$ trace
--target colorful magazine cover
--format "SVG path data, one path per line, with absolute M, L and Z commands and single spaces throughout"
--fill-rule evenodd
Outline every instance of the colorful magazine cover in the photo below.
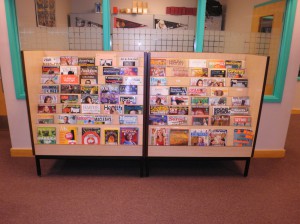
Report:
M 225 129 L 212 129 L 211 131 L 210 129 L 209 140 L 209 145 L 212 146 L 226 146 L 227 130 Z
M 234 69 L 228 68 L 227 71 L 227 77 L 230 78 L 244 78 L 246 76 L 245 73 L 245 69 Z
M 225 67 L 227 68 L 231 68 L 238 69 L 242 68 L 242 61 L 238 60 L 226 60 L 225 63 Z
M 43 94 L 55 94 L 59 93 L 59 86 L 57 85 L 42 85 L 41 92 Z
M 205 78 L 201 78 L 197 77 L 199 78 L 191 78 L 190 81 L 190 85 L 193 86 L 203 87 L 207 87 L 211 85 L 211 79 Z
M 191 105 L 194 106 L 194 105 L 197 106 L 208 106 L 210 101 L 209 97 L 191 97 Z
M 222 96 L 228 96 L 229 93 L 228 88 L 224 87 L 211 87 L 211 96 L 217 97 Z
M 80 85 L 75 85 L 65 84 L 61 84 L 61 93 L 64 94 L 79 94 L 81 93 L 81 89 Z
M 81 94 L 81 103 L 84 104 L 99 104 L 99 95 L 97 94 Z
M 226 86 L 226 83 L 225 78 L 210 78 L 212 79 L 208 79 L 208 86 L 215 87 L 222 87 Z
M 40 124 L 54 124 L 54 115 L 44 114 L 40 114 L 38 115 L 37 116 L 37 123 Z
M 208 126 L 209 122 L 209 117 L 207 116 L 193 116 L 192 119 L 192 125 L 203 126 Z
M 143 106 L 141 105 L 124 105 L 124 114 L 143 114 Z
M 189 67 L 192 68 L 206 68 L 207 66 L 207 60 L 205 59 L 189 59 Z
M 167 84 L 167 78 L 165 77 L 150 77 L 150 85 L 153 86 L 166 86 Z
M 57 95 L 51 94 L 40 94 L 39 104 L 40 103 L 44 103 L 49 104 L 54 103 L 58 103 Z
M 98 66 L 81 66 L 80 69 L 80 74 L 83 75 L 98 75 Z
M 121 127 L 120 130 L 120 144 L 123 145 L 138 145 L 138 141 L 139 129 L 135 127 Z
M 122 84 L 123 82 L 123 77 L 121 76 L 105 76 L 105 84 Z
M 80 75 L 80 84 L 85 85 L 97 85 L 98 83 L 98 75 Z
M 120 104 L 127 105 L 135 105 L 137 101 L 137 100 L 136 96 L 120 96 L 120 101 L 119 99 Z
M 150 76 L 153 77 L 165 77 L 166 75 L 166 67 L 158 66 L 151 66 L 150 71 Z
M 150 105 L 168 105 L 168 97 L 166 96 L 150 96 Z
M 230 107 L 228 106 L 216 106 L 212 107 L 213 111 L 213 115 L 230 115 L 231 113 Z
M 57 120 L 59 124 L 75 124 L 77 123 L 76 118 L 76 116 L 74 115 L 64 114 L 66 115 L 58 115 Z
M 213 77 L 226 77 L 226 70 L 210 70 L 210 76 Z
M 138 74 L 138 67 L 121 67 L 120 70 L 120 75 L 129 76 L 137 76 Z
M 167 125 L 168 120 L 166 115 L 149 115 L 149 125 Z
M 189 75 L 189 70 L 188 68 L 180 67 L 169 67 L 171 68 L 167 68 L 167 72 L 166 75 L 176 77 L 188 77 Z
M 112 120 L 113 120 L 112 116 L 108 115 L 94 115 L 94 124 L 98 125 L 101 124 L 112 124 Z
M 104 67 L 102 68 L 103 70 L 103 75 L 105 76 L 120 75 L 120 68 L 116 67 Z
M 91 114 L 100 114 L 100 104 L 83 104 L 82 103 L 81 108 L 82 113 Z
M 143 83 L 143 77 L 130 77 L 126 76 L 125 75 L 123 84 L 128 85 L 142 85 Z
M 245 106 L 232 106 L 234 107 L 230 107 L 230 115 L 248 115 L 250 114 L 249 107 Z
M 208 60 L 207 62 L 208 68 L 217 68 L 219 69 L 226 68 L 225 64 L 225 60 L 221 60 L 215 59 L 217 60 Z
M 150 61 L 150 65 L 153 66 L 162 66 L 166 67 L 166 59 L 155 58 L 151 58 Z
M 60 65 L 60 57 L 43 57 L 43 65 Z
M 56 144 L 56 127 L 37 127 L 37 144 Z
M 60 74 L 63 75 L 78 75 L 78 67 L 76 66 L 60 66 Z
M 121 105 L 104 105 L 104 109 L 103 113 L 106 114 L 123 114 L 123 106 Z
M 164 96 L 169 95 L 169 87 L 167 86 L 150 86 L 150 95 L 154 95 L 152 96 L 157 95 L 155 96 L 160 95 Z
M 38 113 L 56 113 L 56 105 L 40 105 L 39 103 L 38 108 Z
M 138 117 L 136 116 L 124 115 L 120 115 L 119 118 L 119 124 L 129 125 L 133 125 L 138 124 Z
M 41 77 L 41 84 L 59 84 L 60 82 L 60 76 L 58 75 L 54 75 L 42 74 Z
M 94 85 L 81 85 L 80 89 L 80 93 L 83 94 L 97 94 L 99 93 L 98 88 L 99 90 L 98 86 Z
M 76 56 L 61 56 L 60 59 L 60 65 L 63 66 L 68 66 L 72 65 L 73 66 L 77 66 L 78 64 L 78 57 Z
M 80 113 L 81 111 L 81 105 L 71 105 L 65 104 L 63 105 L 62 106 L 62 113 Z
M 167 115 L 169 112 L 169 108 L 168 106 L 160 105 L 156 106 L 158 105 L 150 105 L 150 114 L 157 115 Z
M 251 126 L 251 122 L 252 120 L 250 116 L 237 116 L 233 117 L 233 125 L 236 126 L 249 126 L 249 127 Z
M 104 129 L 104 143 L 108 145 L 118 145 L 119 143 L 119 129 Z
M 117 85 L 101 85 L 100 88 L 100 95 L 101 101 L 100 99 L 101 104 L 118 104 L 119 102 L 119 86 Z
M 170 145 L 173 146 L 187 146 L 189 142 L 189 130 L 187 129 L 170 129 L 169 136 Z
M 138 93 L 138 86 L 136 85 L 120 85 L 119 88 L 119 92 L 120 94 L 129 95 L 137 95 Z
M 213 115 L 211 118 L 211 125 L 214 126 L 229 126 L 230 124 L 230 116 L 228 115 Z
M 209 130 L 207 129 L 192 129 L 190 130 L 191 144 L 193 146 L 208 146 L 209 144 Z
M 248 79 L 231 79 L 231 87 L 247 88 L 248 86 Z
M 244 147 L 251 147 L 253 143 L 254 134 L 252 130 L 244 129 L 234 129 L 234 133 L 233 146 Z
M 139 58 L 137 57 L 120 57 L 119 60 L 119 66 L 133 66 L 138 67 L 139 65 Z
M 68 104 L 75 103 L 79 103 L 79 95 L 60 95 L 60 103 Z
M 78 137 L 77 135 L 78 131 L 77 127 L 73 126 L 60 126 L 59 131 L 59 144 L 77 144 L 78 142 Z
M 213 106 L 226 106 L 227 104 L 227 98 L 225 97 L 210 97 L 209 102 L 210 105 Z
M 189 105 L 189 101 L 190 101 L 188 96 L 171 96 L 170 99 L 170 105 L 172 105 L 177 106 L 175 105 L 182 106 L 187 106 Z
M 166 66 L 171 67 L 188 67 L 188 60 L 179 58 L 168 58 L 166 61 Z
M 151 140 L 150 144 L 152 145 L 159 146 L 163 146 L 168 145 L 168 139 L 169 141 L 168 132 L 169 130 L 166 128 L 151 128 L 150 132 L 151 134 Z
M 248 96 L 244 97 L 232 97 L 232 106 L 250 106 L 250 100 Z
M 169 95 L 187 95 L 187 87 L 169 87 Z
M 101 128 L 91 127 L 82 127 L 82 144 L 89 145 L 95 145 L 100 144 L 101 130 Z
M 191 71 L 191 76 L 198 77 L 208 77 L 208 68 L 192 68 Z
M 59 76 L 61 77 L 61 84 L 79 84 L 79 76 L 77 75 L 63 75 Z
M 189 87 L 188 90 L 188 95 L 193 96 L 206 96 L 207 94 L 207 88 L 199 87 Z
M 169 115 L 168 118 L 167 124 L 170 125 L 188 125 L 188 118 L 187 116 L 177 115 Z
M 51 76 L 59 75 L 60 73 L 60 66 L 50 65 L 46 65 L 42 66 L 42 74 L 45 75 L 53 75 Z
M 183 107 L 185 106 L 169 106 L 169 109 L 168 114 L 171 115 L 188 115 L 189 113 L 189 107 L 187 106 Z
M 93 57 L 79 57 L 78 60 L 78 65 L 81 66 L 94 66 L 95 64 L 95 58 Z
M 192 106 L 191 109 L 191 114 L 194 115 L 209 115 L 209 107 L 207 106 Z
M 93 124 L 95 123 L 95 119 L 93 115 L 78 115 L 76 121 L 77 119 L 77 124 L 82 125 Z

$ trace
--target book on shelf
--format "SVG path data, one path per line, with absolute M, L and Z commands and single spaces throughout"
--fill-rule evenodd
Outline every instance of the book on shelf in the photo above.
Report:
M 182 106 L 188 106 L 189 104 L 189 97 L 187 96 L 170 96 L 170 105 L 172 105 L 177 106 L 175 105 Z
M 208 86 L 215 87 L 222 87 L 226 86 L 226 83 L 225 78 L 210 78 L 212 79 L 208 79 Z
M 153 66 L 162 66 L 166 67 L 166 59 L 155 58 L 151 58 L 150 61 L 150 65 Z
M 213 108 L 212 106 L 213 112 L 212 114 L 215 115 L 231 115 L 231 111 L 229 106 L 214 106 Z
M 103 72 L 103 75 L 106 76 L 113 76 L 120 75 L 120 68 L 116 67 L 104 67 L 102 68 Z
M 191 145 L 194 146 L 209 146 L 209 130 L 207 129 L 190 129 L 190 137 Z
M 210 101 L 210 98 L 208 97 L 191 97 L 191 105 L 194 106 L 208 106 Z
M 165 77 L 150 77 L 150 85 L 153 86 L 166 86 L 167 84 L 167 78 Z
M 138 142 L 139 128 L 135 127 L 121 127 L 120 130 L 120 144 L 123 145 L 138 145 Z
M 56 144 L 56 127 L 37 127 L 37 144 Z
M 226 77 L 226 70 L 214 69 L 212 70 L 210 70 L 210 76 L 213 77 Z
M 158 66 L 151 66 L 150 71 L 150 76 L 153 77 L 165 77 L 166 75 L 166 67 Z
M 216 68 L 221 69 L 225 68 L 224 69 L 226 68 L 225 64 L 225 60 L 214 59 L 212 60 L 208 60 L 207 62 L 208 68 Z
M 191 78 L 190 81 L 190 86 L 206 87 L 210 86 L 211 82 L 211 80 L 207 78 L 198 77 L 196 78 Z
M 233 146 L 246 147 L 248 146 L 251 147 L 253 143 L 254 134 L 252 130 L 246 129 L 234 129 Z
M 135 96 L 120 96 L 120 101 L 119 99 L 120 104 L 129 105 L 135 105 L 137 101 L 137 97 Z
M 101 128 L 95 127 L 82 127 L 82 144 L 93 145 L 101 144 L 100 143 L 101 131 Z
M 78 128 L 74 126 L 60 126 L 59 129 L 59 144 L 77 144 L 78 142 Z
M 230 108 L 230 115 L 248 115 L 250 114 L 249 107 L 245 106 L 233 106 L 231 107 Z
M 169 113 L 167 114 L 172 115 L 188 115 L 189 113 L 189 107 L 187 106 L 169 106 Z
M 169 87 L 169 95 L 187 95 L 187 87 Z
M 171 128 L 169 132 L 169 144 L 172 146 L 188 146 L 189 142 L 189 130 L 187 129 L 173 129 Z
M 193 96 L 206 96 L 207 94 L 207 88 L 203 87 L 189 87 L 188 90 L 188 95 Z
M 210 97 L 209 100 L 209 104 L 212 106 L 226 106 L 227 104 L 227 97 Z
M 155 127 L 150 129 L 150 135 L 151 141 L 150 139 L 150 144 L 156 146 L 164 146 L 169 144 L 169 129 L 165 128 Z
M 212 146 L 226 146 L 227 130 L 225 129 L 211 129 L 209 135 L 209 145 Z
M 108 145 L 118 145 L 119 143 L 119 129 L 104 129 L 104 143 Z
M 209 106 L 192 106 L 191 109 L 191 115 L 209 115 Z
M 190 71 L 191 76 L 196 77 L 208 77 L 208 68 L 191 68 L 191 73 Z

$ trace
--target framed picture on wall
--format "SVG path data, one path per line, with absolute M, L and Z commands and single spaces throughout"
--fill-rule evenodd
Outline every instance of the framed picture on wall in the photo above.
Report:
M 55 9 L 55 0 L 36 0 L 36 12 L 37 26 L 40 27 L 54 27 L 56 26 Z

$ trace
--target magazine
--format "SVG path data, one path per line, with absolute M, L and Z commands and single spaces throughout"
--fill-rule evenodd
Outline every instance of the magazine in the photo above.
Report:
M 43 74 L 41 76 L 41 84 L 58 84 L 60 83 L 60 79 L 59 77 L 61 76 L 57 75 L 53 75 Z
M 210 72 L 210 76 L 213 77 L 226 77 L 226 70 L 211 70 Z
M 94 66 L 95 64 L 95 58 L 91 57 L 79 57 L 78 60 L 78 65 L 81 66 Z
M 77 95 L 60 95 L 60 103 L 68 104 L 71 103 L 79 103 L 79 96 Z
M 137 116 L 121 115 L 119 117 L 119 124 L 130 125 L 138 124 L 138 118 Z
M 139 65 L 139 58 L 137 57 L 120 57 L 119 60 L 119 66 L 133 66 L 138 67 Z
M 171 96 L 170 99 L 170 104 L 172 105 L 185 106 L 189 105 L 189 101 L 190 101 L 188 96 Z
M 169 92 L 169 95 L 187 95 L 187 87 L 170 87 L 169 90 L 170 94 Z
M 141 105 L 124 105 L 124 114 L 143 114 L 143 106 Z
M 210 101 L 209 97 L 191 97 L 191 105 L 200 106 L 208 106 Z
M 119 86 L 117 85 L 101 85 L 100 88 L 100 92 L 101 104 L 118 104 L 119 102 Z
M 172 115 L 188 115 L 189 113 L 189 108 L 188 106 L 182 107 L 184 106 L 170 106 L 169 109 L 169 113 L 167 114 Z M 151 109 L 150 110 L 151 112 Z
M 244 129 L 234 129 L 234 133 L 233 146 L 243 147 L 247 147 L 247 146 L 251 147 L 253 143 L 254 134 L 252 130 Z
M 156 66 L 151 66 L 150 71 L 150 76 L 153 77 L 162 77 L 166 76 L 166 67 Z
M 103 75 L 120 75 L 120 68 L 116 67 L 103 67 Z
M 248 86 L 248 79 L 231 79 L 231 87 L 247 88 Z
M 211 80 L 207 78 L 201 78 L 197 77 L 199 78 L 191 78 L 190 83 L 191 87 L 192 86 L 204 87 L 211 86 Z
M 162 66 L 166 67 L 166 59 L 163 59 L 151 58 L 150 63 L 151 66 Z
M 83 75 L 98 75 L 98 66 L 81 66 L 80 69 L 80 74 Z
M 47 104 L 56 103 L 58 102 L 57 95 L 51 94 L 40 94 L 40 98 L 39 103 L 45 103 Z
M 210 105 L 213 106 L 226 106 L 227 102 L 227 98 L 225 97 L 210 97 L 209 102 Z
M 120 70 L 120 75 L 129 76 L 137 76 L 138 74 L 138 67 L 121 67 Z
M 123 106 L 121 105 L 106 105 L 105 103 L 104 108 L 104 109 L 103 113 L 106 114 L 123 114 Z
M 232 97 L 232 106 L 250 106 L 250 100 L 248 96 L 244 97 Z
M 249 107 L 241 106 L 234 106 L 236 107 L 231 107 L 230 110 L 230 115 L 249 115 Z
M 67 114 L 65 115 L 58 115 L 57 120 L 58 118 L 57 122 L 58 120 L 58 124 L 74 124 L 78 123 L 76 121 L 76 117 L 75 115 L 71 115 Z
M 100 104 L 83 104 L 82 103 L 81 108 L 82 113 L 91 114 L 100 114 Z
M 77 118 L 77 124 L 81 125 L 94 124 L 95 124 L 95 120 L 93 115 L 78 115 Z
M 167 116 L 165 115 L 149 115 L 149 125 L 167 125 Z
M 169 67 L 188 67 L 188 61 L 185 59 L 168 58 L 166 61 L 166 65 Z
M 215 87 L 222 87 L 226 86 L 225 78 L 210 78 L 212 79 L 208 79 L 208 86 Z
M 124 84 L 127 85 L 142 85 L 143 83 L 143 77 L 126 77 L 128 76 L 124 77 Z
M 123 77 L 119 76 L 105 76 L 105 83 L 108 84 L 122 84 L 123 82 Z
M 136 85 L 121 85 L 120 84 L 119 89 L 120 94 L 129 95 L 137 95 L 138 93 L 138 86 Z
M 61 84 L 61 93 L 64 94 L 73 94 L 71 93 L 80 94 L 81 92 L 81 86 L 79 85 L 62 84 Z
M 81 111 L 81 106 L 79 105 L 62 105 L 62 113 L 80 113 Z
M 73 66 L 77 66 L 78 64 L 78 57 L 76 56 L 61 56 L 60 59 L 60 65 L 63 66 L 68 66 L 72 65 Z
M 208 68 L 217 68 L 219 69 L 226 68 L 225 63 L 225 61 L 223 60 L 208 60 L 207 65 L 208 63 Z
M 79 84 L 79 76 L 77 75 L 63 75 L 59 76 L 61 77 L 61 84 Z
M 108 115 L 94 115 L 94 124 L 98 125 L 101 124 L 112 124 L 112 116 Z
M 164 96 L 169 95 L 169 87 L 165 86 L 150 86 L 150 95 L 154 95 L 152 96 L 157 95 L 155 96 L 159 95 L 163 95 Z
M 120 130 L 120 144 L 123 145 L 138 145 L 138 139 L 139 129 L 135 127 L 121 127 Z
M 167 124 L 170 125 L 188 125 L 188 118 L 187 116 L 177 115 L 169 115 L 168 118 Z
M 81 103 L 84 104 L 99 104 L 99 96 L 96 94 L 81 94 Z
M 168 105 L 168 97 L 166 96 L 150 96 L 150 105 Z
M 82 127 L 82 144 L 95 145 L 100 144 L 101 128 L 91 127 Z
M 56 105 L 43 105 L 39 104 L 38 107 L 38 113 L 56 113 Z
M 136 96 L 120 96 L 120 101 L 119 99 L 120 104 L 128 105 L 132 105 L 136 104 L 137 100 Z
M 171 68 L 167 68 L 167 74 L 169 74 L 169 76 L 178 77 L 188 77 L 189 75 L 189 69 L 184 67 L 169 67 Z
M 37 127 L 37 144 L 56 144 L 56 127 Z
M 43 57 L 43 65 L 60 65 L 60 57 Z
M 59 86 L 57 85 L 42 85 L 41 93 L 44 94 L 52 94 L 59 93 Z
M 98 75 L 80 75 L 80 84 L 85 85 L 97 85 L 98 83 Z
M 213 115 L 229 115 L 231 114 L 230 107 L 228 106 L 216 106 L 212 107 L 213 111 Z
M 156 106 L 158 105 L 151 105 L 150 108 L 150 114 L 157 115 L 167 115 L 169 112 L 169 108 L 168 106 L 160 105 Z
M 113 57 L 105 58 L 101 58 L 98 60 L 98 64 L 101 66 L 113 66 L 114 64 L 114 59 L 112 59 L 116 57 L 111 56 Z
M 80 93 L 83 94 L 98 94 L 98 86 L 91 86 L 85 85 L 81 85 L 80 89 Z
M 170 145 L 173 146 L 187 146 L 189 142 L 189 130 L 187 129 L 170 129 L 169 136 Z
M 228 92 L 228 88 L 224 87 L 211 87 L 211 96 L 216 96 L 214 97 L 223 96 L 228 96 L 229 90 Z
M 193 106 L 192 105 L 191 110 L 192 115 L 209 115 L 209 106 Z
M 63 75 L 78 75 L 78 67 L 76 66 L 60 66 L 60 74 Z
M 227 130 L 225 129 L 212 129 L 211 131 L 210 129 L 209 138 L 209 145 L 212 146 L 226 146 Z
M 236 126 L 249 126 L 250 128 L 251 124 L 251 120 L 252 120 L 250 116 L 237 116 L 233 117 L 233 125 Z
M 78 138 L 78 134 L 77 136 L 78 131 L 77 127 L 73 126 L 60 126 L 59 131 L 59 144 L 77 144 Z
M 228 115 L 213 115 L 211 118 L 211 125 L 214 126 L 229 126 L 230 124 L 230 116 Z
M 244 78 L 245 76 L 245 69 L 240 69 L 228 68 L 227 71 L 227 77 L 230 78 Z
M 150 77 L 150 85 L 153 86 L 166 86 L 167 84 L 167 78 L 165 77 Z
M 55 76 L 60 74 L 60 66 L 50 65 L 46 65 L 42 66 L 42 75 L 51 75 Z
M 163 146 L 168 145 L 168 139 L 169 141 L 168 132 L 169 130 L 166 128 L 151 128 L 151 132 L 150 130 L 151 136 L 151 140 L 150 144 L 152 145 L 159 146 Z
M 104 129 L 104 140 L 105 144 L 112 145 L 118 145 L 119 143 L 119 130 L 117 129 Z
M 203 126 L 208 126 L 209 122 L 209 117 L 207 116 L 193 116 L 192 119 L 192 125 Z
M 192 129 L 190 130 L 191 144 L 193 146 L 208 146 L 209 144 L 209 130 L 207 129 Z
M 198 77 L 208 77 L 208 68 L 192 68 L 191 71 L 191 76 Z
M 242 68 L 242 61 L 234 60 L 226 60 L 225 63 L 226 68 L 231 68 L 238 69 Z
M 205 59 L 189 59 L 189 67 L 192 68 L 190 67 L 201 68 L 206 68 L 207 66 L 207 60 Z
M 199 87 L 189 87 L 188 90 L 188 95 L 193 96 L 206 96 L 207 94 L 207 88 Z
M 38 115 L 37 116 L 37 123 L 40 124 L 54 124 L 54 115 L 44 114 L 40 114 Z

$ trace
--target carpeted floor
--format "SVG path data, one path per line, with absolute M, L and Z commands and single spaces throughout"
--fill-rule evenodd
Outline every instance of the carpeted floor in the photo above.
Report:
M 225 223 L 286 224 L 300 223 L 300 150 L 298 146 L 298 141 L 300 129 L 300 115 L 292 115 L 286 146 L 287 154 L 284 159 L 252 159 L 249 174 L 247 178 L 242 177 L 244 162 L 222 161 L 213 162 L 207 161 L 177 161 L 161 160 L 151 161 L 150 178 L 139 178 L 139 161 L 107 160 L 42 160 L 42 167 L 43 177 L 37 177 L 33 158 L 10 158 L 9 153 L 10 144 L 8 131 L 0 131 L 0 222 L 4 224 L 17 223 L 28 224 L 41 223 L 45 224 L 52 223 L 82 223 L 157 223 L 162 224 L 167 223 L 178 224 L 193 223 Z

